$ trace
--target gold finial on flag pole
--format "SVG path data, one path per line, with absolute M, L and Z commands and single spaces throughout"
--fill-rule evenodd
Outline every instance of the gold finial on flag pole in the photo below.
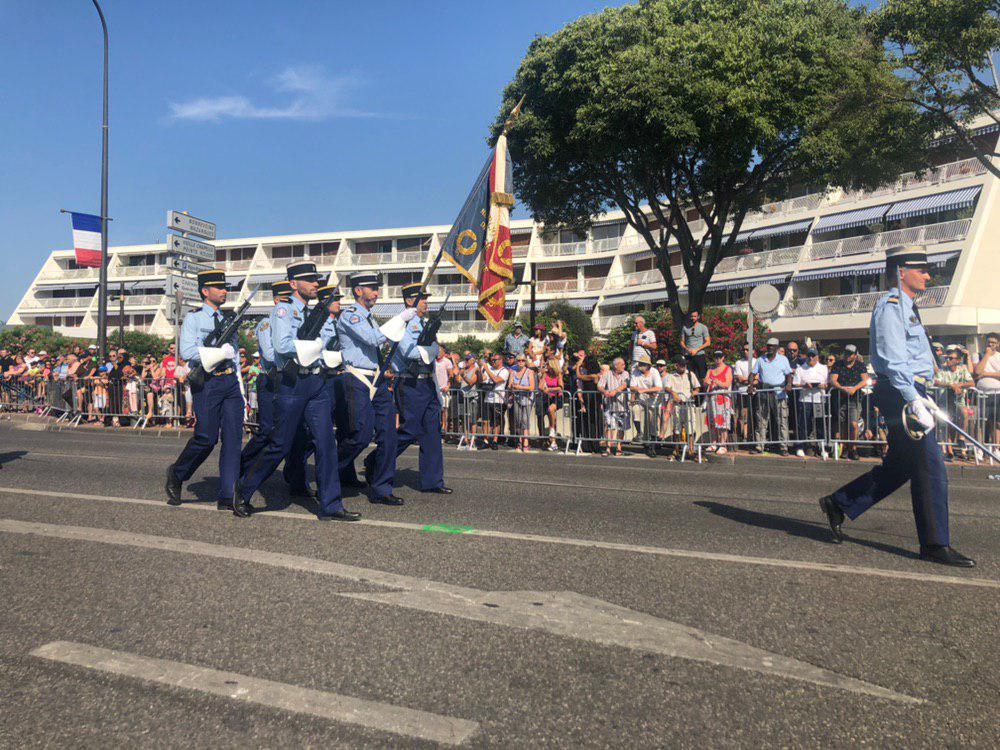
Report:
M 512 110 L 504 124 L 503 131 L 503 135 L 505 135 L 519 115 L 523 104 L 526 98 L 526 94 L 524 94 L 514 108 Z

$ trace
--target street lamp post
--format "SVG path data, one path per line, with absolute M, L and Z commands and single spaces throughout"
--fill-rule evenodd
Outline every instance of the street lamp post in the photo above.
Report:
M 91 0 L 99 15 L 103 32 L 103 100 L 101 198 L 100 214 L 101 222 L 101 263 L 99 275 L 98 344 L 98 349 L 100 361 L 106 361 L 107 311 L 108 223 L 108 141 L 109 134 L 108 117 L 109 38 L 106 20 L 98 0 Z

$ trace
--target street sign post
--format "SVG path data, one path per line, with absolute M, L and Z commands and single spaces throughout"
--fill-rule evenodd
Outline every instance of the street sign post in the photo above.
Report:
M 216 224 L 205 220 L 196 218 L 188 214 L 176 211 L 169 211 L 167 217 L 167 225 L 170 229 L 192 235 L 203 239 L 212 240 L 216 239 Z
M 168 248 L 168 252 L 187 256 L 197 261 L 203 261 L 209 263 L 215 262 L 215 248 L 213 245 L 190 238 L 176 235 L 168 235 L 167 240 Z
M 197 281 L 192 278 L 169 272 L 166 276 L 166 295 L 173 295 L 179 291 L 185 300 L 200 301 Z
M 167 255 L 167 266 L 172 269 L 182 273 L 195 274 L 201 271 L 213 270 L 213 266 L 193 261 L 183 257 L 179 257 L 172 255 Z

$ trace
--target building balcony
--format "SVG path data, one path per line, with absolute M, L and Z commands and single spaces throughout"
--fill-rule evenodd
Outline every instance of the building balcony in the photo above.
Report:
M 723 259 L 716 267 L 715 274 L 734 273 L 745 271 L 757 270 L 786 265 L 793 265 L 798 263 L 805 246 L 797 246 L 769 251 L 728 257 Z
M 475 290 L 470 283 L 461 283 L 457 284 L 428 284 L 427 289 L 428 293 L 436 297 L 443 297 L 449 294 L 453 296 L 468 295 L 476 294 Z
M 247 271 L 250 267 L 252 260 L 250 259 L 239 260 L 221 261 L 214 263 L 215 269 L 231 272 L 238 272 Z
M 423 250 L 418 250 L 414 251 L 397 251 L 395 254 L 392 262 L 402 264 L 417 264 L 421 265 L 425 262 L 427 253 Z
M 634 314 L 619 314 L 617 315 L 600 316 L 600 330 L 607 331 L 617 328 L 625 324 Z
M 489 322 L 476 320 L 472 321 L 448 321 L 443 321 L 441 330 L 443 334 L 475 334 L 494 333 L 494 329 Z
M 612 238 L 596 239 L 591 241 L 591 253 L 606 253 L 616 251 L 621 243 L 621 237 L 614 237 Z
M 604 278 L 588 278 L 583 279 L 540 280 L 536 282 L 536 292 L 542 294 L 588 292 L 603 289 L 606 281 Z
M 755 211 L 748 212 L 743 224 L 747 225 L 753 222 L 765 221 L 777 216 L 784 216 L 797 213 L 812 211 L 819 207 L 823 202 L 826 194 L 823 192 L 819 192 L 765 204 Z
M 520 245 L 512 247 L 512 253 L 514 258 L 524 258 L 528 255 L 529 249 L 529 245 Z
M 156 293 L 158 294 L 130 295 L 125 297 L 125 304 L 127 308 L 144 307 L 158 307 L 166 298 L 164 293 Z M 108 304 L 111 309 L 118 301 L 113 301 Z
M 387 253 L 363 253 L 359 254 L 355 253 L 350 256 L 348 264 L 352 266 L 375 266 L 388 265 L 394 263 L 393 253 L 389 252 Z
M 578 242 L 558 243 L 543 243 L 540 247 L 540 255 L 546 257 L 557 257 L 587 254 L 588 250 L 586 241 L 576 241 Z
M 51 270 L 47 271 L 40 276 L 40 280 L 65 280 L 98 279 L 100 268 L 64 269 L 60 267 L 55 270 Z
M 933 244 L 964 240 L 971 226 L 971 218 L 926 225 L 910 228 L 816 243 L 810 246 L 803 255 L 802 261 L 817 261 L 875 253 L 898 245 L 921 244 Z
M 149 276 L 164 276 L 168 269 L 163 265 L 137 265 L 133 266 L 121 266 L 109 269 L 109 276 L 113 278 L 124 277 Z
M 64 298 L 41 298 L 27 299 L 20 305 L 20 309 L 31 310 L 70 309 L 80 309 L 85 310 L 89 307 L 94 298 L 92 297 L 68 297 Z
M 897 180 L 890 184 L 869 192 L 859 191 L 853 191 L 845 194 L 837 203 L 895 194 L 907 191 L 937 185 L 984 174 L 986 169 L 982 162 L 976 158 L 970 158 L 964 160 L 948 163 L 926 171 L 922 174 L 912 172 L 901 175 Z
M 607 288 L 612 289 L 626 288 L 643 286 L 652 284 L 661 285 L 664 283 L 664 278 L 658 268 L 654 268 L 648 270 L 629 273 L 625 274 L 621 277 L 610 279 L 607 283 Z M 682 268 L 676 266 L 672 267 L 674 279 L 680 282 L 684 273 Z
M 879 299 L 886 294 L 883 290 L 866 293 L 795 299 L 785 302 L 781 317 L 797 317 L 835 315 L 842 314 L 871 313 Z M 931 287 L 916 298 L 917 304 L 922 308 L 943 306 L 949 287 Z

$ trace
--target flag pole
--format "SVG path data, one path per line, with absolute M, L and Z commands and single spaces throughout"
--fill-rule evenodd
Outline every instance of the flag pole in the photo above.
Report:
M 103 32 L 103 96 L 102 141 L 101 204 L 100 210 L 101 226 L 101 264 L 99 274 L 98 343 L 98 355 L 101 362 L 106 360 L 107 334 L 107 305 L 108 227 L 108 137 L 109 133 L 108 118 L 108 80 L 109 38 L 106 20 L 98 0 L 91 0 L 99 15 Z

